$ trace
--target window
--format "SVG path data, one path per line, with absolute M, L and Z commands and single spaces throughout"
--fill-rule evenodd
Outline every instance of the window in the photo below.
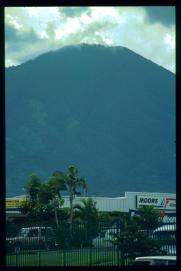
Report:
M 30 229 L 28 235 L 28 237 L 38 237 L 38 229 Z
M 24 237 L 28 236 L 28 234 L 29 230 L 26 228 L 22 228 L 19 233 L 19 236 Z
M 48 228 L 47 230 L 46 228 L 46 235 L 50 237 L 51 236 L 53 235 L 53 231 L 52 230 Z
M 45 228 L 41 229 L 41 236 L 47 236 L 45 237 L 49 236 L 49 237 L 53 235 L 53 230 L 49 228 Z

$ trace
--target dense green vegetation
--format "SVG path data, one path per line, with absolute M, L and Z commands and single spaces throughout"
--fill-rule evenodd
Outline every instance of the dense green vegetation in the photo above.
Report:
M 68 173 L 58 171 L 53 173 L 47 183 L 43 183 L 40 177 L 35 174 L 31 174 L 27 182 L 26 189 L 29 200 L 24 204 L 23 211 L 26 214 L 29 221 L 34 221 L 35 225 L 37 222 L 47 225 L 56 225 L 56 239 L 61 248 L 74 247 L 78 248 L 87 247 L 92 247 L 92 242 L 101 232 L 105 226 L 112 226 L 120 228 L 117 233 L 113 233 L 114 236 L 113 241 L 114 245 L 118 246 L 122 253 L 132 258 L 143 255 L 146 251 L 147 255 L 151 255 L 161 253 L 160 248 L 162 244 L 154 240 L 148 234 L 154 229 L 160 225 L 159 218 L 159 211 L 154 209 L 152 206 L 144 206 L 138 209 L 138 215 L 131 217 L 127 214 L 117 214 L 117 217 L 102 213 L 96 208 L 96 203 L 92 198 L 84 199 L 78 204 L 74 204 L 75 196 L 81 194 L 80 187 L 87 190 L 88 186 L 86 179 L 78 176 L 78 169 L 72 165 L 68 167 Z M 63 200 L 61 196 L 62 191 L 67 191 L 70 199 L 70 207 L 65 209 L 62 206 Z M 61 218 L 64 213 L 64 219 Z
M 27 200 L 22 206 L 22 211 L 27 214 L 27 217 L 36 219 L 41 220 L 49 220 L 50 222 L 52 216 L 52 212 L 54 212 L 55 221 L 58 229 L 59 227 L 59 222 L 58 213 L 62 213 L 59 210 L 64 201 L 61 195 L 61 191 L 67 191 L 69 196 L 70 206 L 69 211 L 70 209 L 69 221 L 72 226 L 73 220 L 73 207 L 74 200 L 76 195 L 81 195 L 81 189 L 87 191 L 87 182 L 85 178 L 78 176 L 78 169 L 73 165 L 68 166 L 68 173 L 66 173 L 59 171 L 54 172 L 50 177 L 47 182 L 42 182 L 42 179 L 35 173 L 30 175 L 25 186 L 25 190 L 27 193 Z
M 33 265 L 45 266 L 80 265 L 117 265 L 119 260 L 123 265 L 129 259 L 133 259 L 137 256 L 152 255 L 158 255 L 163 253 L 161 249 L 162 242 L 153 240 L 148 233 L 160 225 L 159 219 L 159 212 L 151 206 L 145 206 L 138 209 L 138 214 L 132 217 L 127 214 L 114 213 L 112 217 L 109 213 L 102 213 L 96 208 L 96 203 L 92 198 L 84 199 L 78 204 L 74 204 L 75 196 L 81 194 L 80 189 L 87 189 L 88 185 L 86 179 L 78 176 L 78 169 L 72 165 L 68 167 L 68 173 L 57 171 L 52 174 L 47 182 L 43 182 L 41 178 L 36 174 L 31 174 L 27 181 L 25 188 L 27 193 L 27 201 L 22 205 L 23 211 L 27 217 L 26 222 L 33 226 L 38 225 L 43 225 L 52 226 L 56 229 L 55 232 L 57 246 L 56 251 L 42 252 L 44 251 L 30 251 L 22 250 L 20 254 L 14 255 L 7 255 L 7 264 L 12 266 L 15 265 L 24 265 L 28 266 Z M 111 242 L 113 246 L 102 249 L 100 241 L 96 245 L 92 241 L 101 234 L 106 233 L 108 229 L 114 229 L 109 238 L 106 242 Z M 61 193 L 67 191 L 70 198 L 70 208 L 62 208 L 63 199 Z M 15 223 L 11 225 L 11 230 L 10 232 L 10 224 L 8 228 L 9 234 L 16 230 Z
M 159 211 L 154 209 L 154 207 L 150 206 L 144 206 L 139 208 L 137 216 L 129 217 L 131 216 L 125 216 L 120 222 L 121 229 L 118 233 L 114 234 L 115 239 L 114 243 L 119 246 L 122 255 L 127 255 L 127 257 L 132 258 L 142 256 L 157 255 L 161 255 L 165 253 L 165 252 L 161 250 L 162 243 L 157 240 L 153 240 L 151 236 L 153 230 L 162 224 L 159 221 Z
M 40 252 L 40 254 L 39 255 L 36 251 L 34 254 L 21 254 L 16 257 L 15 255 L 11 255 L 7 256 L 6 262 L 8 266 L 63 266 L 80 266 L 85 265 L 83 266 L 98 265 L 116 265 L 117 263 L 117 256 L 115 252 L 113 251 L 104 251 L 100 252 L 92 250 L 88 250 L 86 251 L 81 251 L 81 255 L 79 254 L 80 252 L 78 251 L 71 252 L 67 251 L 58 251 Z
M 57 240 L 62 244 L 57 250 L 47 251 L 33 251 L 29 252 L 23 251 L 17 255 L 7 255 L 7 265 L 10 266 L 16 265 L 23 266 L 52 266 L 97 265 L 117 265 L 118 263 L 122 265 L 129 264 L 137 256 L 160 255 L 164 253 L 161 249 L 162 243 L 159 241 L 153 240 L 148 234 L 148 232 L 161 224 L 158 220 L 159 213 L 151 207 L 146 207 L 140 208 L 137 216 L 131 217 L 125 214 L 119 221 L 120 224 L 117 224 L 117 233 L 113 233 L 113 241 L 114 246 L 110 248 L 103 248 L 99 247 L 93 248 L 90 241 L 100 232 L 101 227 L 92 224 L 93 221 L 98 222 L 99 220 L 99 212 L 95 206 L 95 202 L 90 199 L 87 201 L 83 201 L 83 205 L 76 205 L 74 206 L 76 210 L 74 219 L 82 223 L 75 224 L 73 228 L 71 239 L 67 247 L 64 246 L 67 236 L 70 240 L 69 229 L 66 225 L 57 229 Z M 89 215 L 86 211 L 90 210 Z M 152 219 L 150 222 L 150 216 Z

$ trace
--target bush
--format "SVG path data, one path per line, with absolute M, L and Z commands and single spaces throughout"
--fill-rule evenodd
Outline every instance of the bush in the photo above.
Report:
M 83 226 L 85 225 L 77 225 L 75 228 L 74 226 L 72 230 L 71 243 L 71 247 L 73 247 L 80 248 L 89 246 L 91 244 L 91 240 L 88 239 L 87 231 L 85 227 Z
M 66 225 L 62 225 L 57 229 L 55 230 L 56 240 L 57 243 L 59 248 L 65 248 L 69 246 L 69 240 L 68 242 L 70 233 L 69 228 L 69 224 L 68 226 Z
M 124 217 L 124 218 L 121 222 L 121 230 L 119 234 L 114 234 L 115 239 L 114 244 L 118 245 L 119 248 L 123 256 L 125 255 L 128 257 L 133 258 L 141 256 L 157 255 L 161 255 L 164 253 L 161 249 L 162 244 L 161 242 L 157 240 L 153 240 L 149 234 L 152 231 L 143 230 L 143 223 L 142 225 L 143 216 L 138 219 L 137 218 L 139 217 Z
M 9 237 L 13 237 L 17 235 L 19 231 L 20 228 L 21 227 L 13 222 L 7 221 L 6 224 L 6 236 Z

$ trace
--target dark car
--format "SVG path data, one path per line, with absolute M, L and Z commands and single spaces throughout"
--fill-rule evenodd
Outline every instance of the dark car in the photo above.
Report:
M 54 229 L 51 227 L 27 227 L 25 228 L 21 228 L 18 235 L 14 237 L 12 237 L 6 238 L 6 244 L 7 252 L 11 251 L 15 253 L 19 253 L 21 250 L 25 250 L 29 249 L 33 250 L 38 249 L 49 249 L 55 247 L 56 244 L 55 237 Z

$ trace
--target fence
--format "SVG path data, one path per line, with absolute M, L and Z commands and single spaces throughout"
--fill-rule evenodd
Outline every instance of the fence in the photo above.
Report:
M 6 262 L 7 266 L 93 266 L 128 265 L 132 263 L 133 259 L 128 252 L 124 251 L 116 240 L 121 236 L 123 230 L 122 225 L 119 221 L 110 227 L 106 227 L 100 224 L 89 225 L 81 224 L 71 226 L 68 224 L 60 226 L 60 229 L 56 230 L 51 227 L 39 226 L 21 228 L 18 235 L 7 238 L 7 251 Z M 176 246 L 175 242 L 176 224 L 170 225 L 162 225 L 156 229 L 151 231 L 144 231 L 145 236 L 159 243 L 160 251 L 165 254 L 172 255 L 176 255 Z

